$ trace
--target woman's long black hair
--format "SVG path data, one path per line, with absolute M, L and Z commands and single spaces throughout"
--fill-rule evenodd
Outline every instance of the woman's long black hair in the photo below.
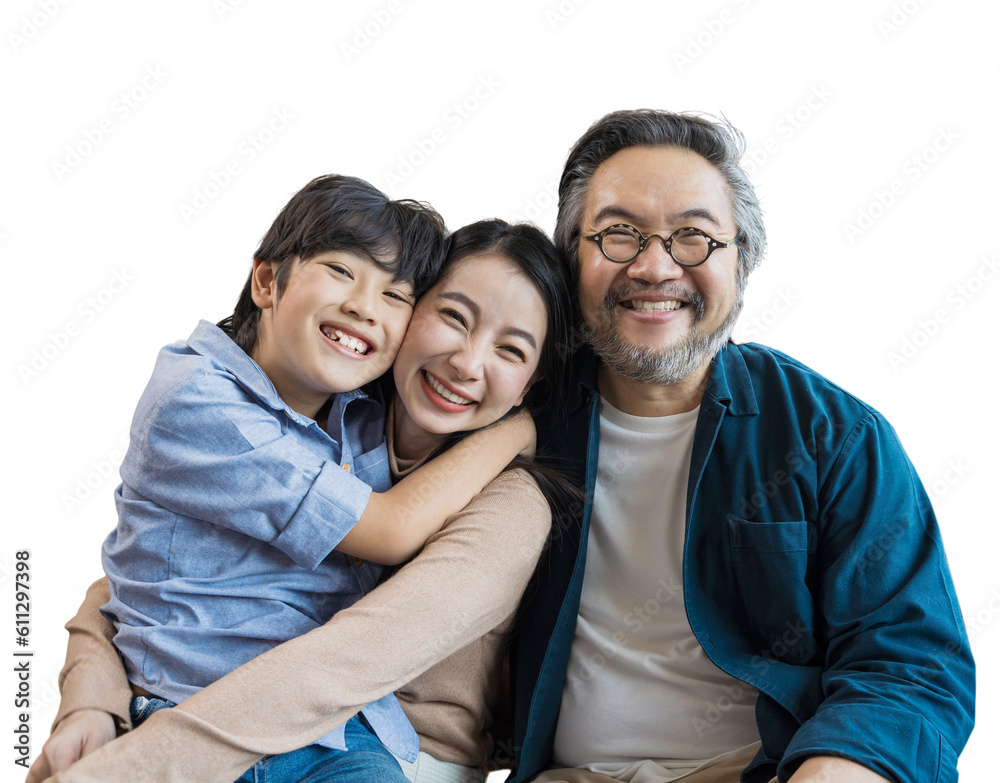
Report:
M 524 407 L 535 416 L 544 408 L 558 407 L 563 399 L 566 382 L 566 364 L 572 352 L 572 329 L 575 312 L 570 271 L 547 236 L 534 225 L 527 223 L 510 224 L 500 219 L 489 219 L 472 223 L 457 230 L 451 235 L 441 275 L 445 275 L 456 264 L 485 255 L 500 255 L 513 264 L 530 280 L 538 292 L 546 309 L 547 330 L 542 346 L 538 369 L 541 376 L 529 389 L 522 405 L 511 409 L 502 418 L 512 415 Z M 523 468 L 533 476 L 548 501 L 557 525 L 563 524 L 567 509 L 578 509 L 583 494 L 557 468 L 534 459 L 517 457 L 505 469 Z M 471 433 L 457 432 L 450 435 L 432 454 L 432 459 Z M 554 535 L 559 535 L 561 529 L 554 529 Z

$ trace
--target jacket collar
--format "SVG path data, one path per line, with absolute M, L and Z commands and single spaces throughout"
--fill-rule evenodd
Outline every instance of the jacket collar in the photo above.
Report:
M 709 371 L 705 394 L 727 407 L 729 413 L 733 415 L 757 415 L 759 411 L 746 361 L 738 345 L 728 342 L 713 359 Z
M 576 411 L 586 404 L 593 394 L 597 393 L 597 373 L 599 365 L 599 361 L 589 345 L 584 344 L 577 351 L 570 360 L 571 366 L 569 376 L 571 384 L 567 400 L 570 410 Z

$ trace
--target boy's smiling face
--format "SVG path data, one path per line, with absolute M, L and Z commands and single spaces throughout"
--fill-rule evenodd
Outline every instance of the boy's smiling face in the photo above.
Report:
M 268 376 L 284 401 L 295 411 L 312 418 L 330 395 L 356 389 L 382 375 L 391 367 L 412 315 L 413 303 L 412 286 L 407 282 L 393 281 L 392 275 L 362 255 L 341 251 L 326 251 L 303 263 L 296 259 L 286 262 L 294 266 L 279 298 L 275 278 L 277 263 L 255 261 L 252 284 L 254 301 L 262 310 L 259 335 L 251 355 Z

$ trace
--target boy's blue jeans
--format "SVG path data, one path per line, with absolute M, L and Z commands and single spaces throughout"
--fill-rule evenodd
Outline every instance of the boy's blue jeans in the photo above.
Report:
M 314 744 L 292 752 L 263 758 L 241 776 L 236 783 L 320 783 L 328 781 L 351 783 L 409 783 L 395 758 L 381 743 L 358 715 L 345 724 L 346 752 Z M 141 697 L 132 699 L 130 710 L 133 726 L 137 726 L 157 710 L 177 706 L 169 700 Z

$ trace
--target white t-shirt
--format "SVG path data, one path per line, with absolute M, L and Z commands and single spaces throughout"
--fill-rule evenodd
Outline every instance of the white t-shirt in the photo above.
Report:
M 757 690 L 720 670 L 708 658 L 691 629 L 685 612 L 682 575 L 687 483 L 698 410 L 662 417 L 636 417 L 620 411 L 601 399 L 598 471 L 581 600 L 554 742 L 556 767 L 584 767 L 630 783 L 663 783 L 717 762 L 759 742 L 754 716 Z

